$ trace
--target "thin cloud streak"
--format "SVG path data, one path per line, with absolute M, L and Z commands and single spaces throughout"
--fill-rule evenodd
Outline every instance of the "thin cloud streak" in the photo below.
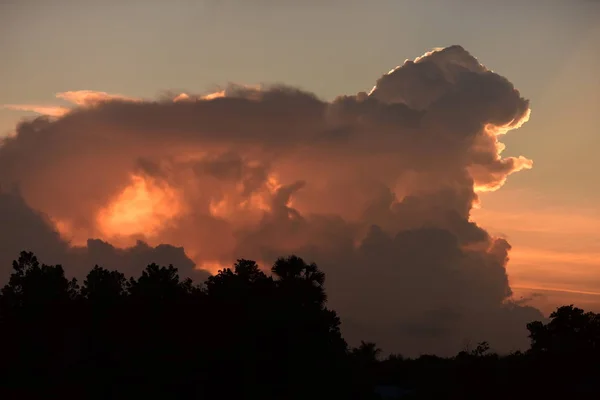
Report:
M 473 213 L 473 218 L 490 231 L 508 238 L 514 246 L 510 256 L 510 262 L 507 269 L 512 288 L 551 288 L 571 293 L 599 293 L 600 283 L 597 279 L 597 271 L 600 266 L 600 236 L 597 228 L 600 224 L 600 220 L 595 210 L 578 209 L 572 210 L 540 208 L 539 204 L 544 204 L 543 199 L 535 199 L 535 194 L 529 193 L 502 193 L 502 199 L 493 199 L 499 202 L 493 211 L 484 208 Z M 574 297 L 562 299 L 568 303 L 579 303 L 581 299 Z M 526 204 L 523 199 L 530 199 L 531 204 Z
M 513 285 L 512 288 L 517 289 L 535 291 L 544 291 L 559 292 L 577 294 L 581 294 L 595 296 L 600 296 L 600 292 L 594 292 L 578 290 L 569 289 L 561 288 L 555 288 L 543 286 L 527 285 L 523 286 L 519 285 Z
M 59 117 L 63 116 L 68 113 L 71 109 L 66 107 L 45 105 L 19 104 L 8 104 L 2 106 L 3 108 L 16 111 L 23 111 L 32 112 L 43 115 L 54 117 Z
M 92 107 L 104 103 L 113 101 L 132 102 L 144 102 L 143 98 L 108 93 L 103 91 L 85 90 L 70 91 L 60 92 L 55 95 L 55 98 L 66 101 L 77 107 Z M 262 86 L 258 85 L 247 85 L 231 83 L 225 88 L 203 95 L 192 95 L 185 93 L 178 93 L 171 96 L 173 102 L 189 101 L 210 100 L 230 96 L 239 90 L 260 92 Z M 28 111 L 52 117 L 61 117 L 76 108 L 53 105 L 17 104 L 6 104 L 1 107 L 3 108 L 16 111 Z
M 523 210 L 525 207 L 517 205 L 508 205 L 506 210 L 490 209 L 482 208 L 473 212 L 473 218 L 491 229 L 501 232 L 517 232 L 550 233 L 565 235 L 597 236 L 599 233 L 597 227 L 600 226 L 600 218 L 595 210 L 586 211 L 581 209 L 573 210 L 566 210 L 562 209 L 552 210 L 540 210 L 539 207 L 527 210 Z
M 78 106 L 85 106 L 90 107 L 104 102 L 115 101 L 122 101 L 135 102 L 142 101 L 141 99 L 132 97 L 125 96 L 118 94 L 110 94 L 106 92 L 87 90 L 80 90 L 76 91 L 69 91 L 57 93 L 55 98 L 62 99 Z
M 555 251 L 536 248 L 528 248 L 520 247 L 512 250 L 510 257 L 523 263 L 537 263 L 542 264 L 546 263 L 557 264 L 573 264 L 585 266 L 600 266 L 600 253 L 572 252 Z
M 141 101 L 141 99 L 115 94 L 111 94 L 104 92 L 88 90 L 73 91 L 59 92 L 54 96 L 58 99 L 64 100 L 76 106 L 83 107 L 92 107 L 105 102 L 114 101 L 125 101 L 134 102 Z M 62 117 L 74 109 L 72 107 L 68 107 L 52 105 L 18 104 L 7 104 L 2 106 L 3 108 L 18 111 L 28 111 L 52 117 Z

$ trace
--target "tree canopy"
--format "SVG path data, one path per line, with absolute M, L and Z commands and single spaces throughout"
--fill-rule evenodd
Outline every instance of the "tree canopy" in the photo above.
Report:
M 324 274 L 317 266 L 294 255 L 277 259 L 268 274 L 254 261 L 241 259 L 199 284 L 180 278 L 176 267 L 151 264 L 137 277 L 128 277 L 117 271 L 94 266 L 80 285 L 76 280 L 67 278 L 61 265 L 41 265 L 33 253 L 24 252 L 13 264 L 13 272 L 0 293 L 0 328 L 2 343 L 0 398 L 46 398 L 111 399 L 149 397 L 215 399 L 375 399 L 393 387 L 397 396 L 412 398 L 497 398 L 525 396 L 599 394 L 593 379 L 600 371 L 600 315 L 571 306 L 558 307 L 547 322 L 533 321 L 527 325 L 531 341 L 530 350 L 506 355 L 496 355 L 486 341 L 449 358 L 423 355 L 413 360 L 395 354 L 385 357 L 375 342 L 363 341 L 356 347 L 348 346 L 342 335 L 340 319 L 334 310 L 328 308 Z M 551 384 L 543 383 L 547 378 L 553 379 Z

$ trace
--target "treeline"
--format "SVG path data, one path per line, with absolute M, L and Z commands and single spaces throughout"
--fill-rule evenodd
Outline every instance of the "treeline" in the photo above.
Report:
M 0 294 L 0 399 L 121 399 L 144 398 L 193 399 L 376 399 L 386 395 L 400 398 L 465 399 L 536 398 L 544 396 L 600 395 L 600 316 L 569 306 L 558 308 L 547 324 L 538 321 L 528 324 L 532 347 L 527 351 L 502 356 L 492 353 L 485 342 L 448 359 L 429 355 L 407 360 L 396 354 L 383 359 L 375 343 L 363 342 L 359 347 L 350 348 L 341 335 L 339 317 L 326 306 L 325 275 L 316 266 L 294 256 L 278 259 L 267 276 L 254 261 L 243 260 L 211 277 L 201 285 L 179 278 L 177 268 L 149 265 L 137 279 L 96 266 L 81 284 L 66 277 L 61 266 L 41 265 L 32 253 L 23 252 L 13 268 L 9 281 Z

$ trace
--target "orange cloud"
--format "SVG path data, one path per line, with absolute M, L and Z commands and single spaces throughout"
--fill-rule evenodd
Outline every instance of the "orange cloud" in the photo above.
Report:
M 496 238 L 469 219 L 480 189 L 498 190 L 509 175 L 532 165 L 525 157 L 503 157 L 498 135 L 517 128 L 530 117 L 529 103 L 509 81 L 487 69 L 460 46 L 452 46 L 409 61 L 378 79 L 373 90 L 324 101 L 311 93 L 281 85 L 254 87 L 234 84 L 213 95 L 177 94 L 155 102 L 96 92 L 65 92 L 61 98 L 75 103 L 77 110 L 54 120 L 43 118 L 21 122 L 14 137 L 4 139 L 0 147 L 0 185 L 19 184 L 18 196 L 5 195 L 6 209 L 15 208 L 31 222 L 10 228 L 28 231 L 15 240 L 10 230 L 0 231 L 0 239 L 12 240 L 0 254 L 9 254 L 32 242 L 49 257 L 67 256 L 75 264 L 97 260 L 118 265 L 122 256 L 130 262 L 156 256 L 161 263 L 167 253 L 181 263 L 214 270 L 241 257 L 269 261 L 292 252 L 317 263 L 327 272 L 331 304 L 357 327 L 347 337 L 374 340 L 391 351 L 408 349 L 456 354 L 468 333 L 497 343 L 498 348 L 513 348 L 527 343 L 523 324 L 542 315 L 534 308 L 504 306 L 512 294 L 505 267 L 511 247 L 505 239 Z M 393 321 L 382 322 L 382 312 L 393 304 Z M 62 237 L 47 233 L 53 220 Z
M 87 90 L 79 90 L 75 91 L 70 91 L 60 92 L 55 95 L 56 98 L 66 101 L 78 107 L 92 107 L 104 103 L 112 101 L 139 102 L 144 101 L 141 98 L 126 96 L 119 94 L 113 94 L 101 91 Z M 260 92 L 262 86 L 254 85 L 230 84 L 227 88 L 199 96 L 182 93 L 173 96 L 172 101 L 175 102 L 201 100 L 210 100 L 234 95 L 238 92 L 243 91 L 248 94 L 251 92 Z M 4 108 L 17 111 L 30 111 L 39 114 L 54 117 L 62 117 L 74 108 L 51 105 L 17 104 L 7 104 L 2 106 Z
M 594 236 L 599 234 L 597 227 L 600 226 L 600 218 L 594 210 L 579 209 L 575 210 L 563 209 L 548 209 L 535 204 L 508 204 L 503 201 L 505 211 L 500 206 L 479 209 L 473 212 L 473 218 L 497 232 L 507 232 L 554 233 L 566 236 L 577 234 L 583 236 Z M 510 192 L 511 196 L 516 196 L 523 201 L 531 197 L 531 194 Z M 502 200 L 510 195 L 506 193 Z
M 165 183 L 159 184 L 148 178 L 137 175 L 132 175 L 130 184 L 105 207 L 98 212 L 97 221 L 99 230 L 106 239 L 117 240 L 133 236 L 139 236 L 154 237 L 176 217 L 181 215 L 184 207 L 179 194 Z
M 4 108 L 17 111 L 26 111 L 33 112 L 39 114 L 46 115 L 54 117 L 59 117 L 64 115 L 70 111 L 68 107 L 40 105 L 22 104 L 8 104 L 3 106 Z
M 136 98 L 96 91 L 86 90 L 80 90 L 78 91 L 72 91 L 60 92 L 55 95 L 56 98 L 61 99 L 80 107 L 90 107 L 104 102 L 113 101 L 142 101 Z M 49 105 L 10 104 L 3 105 L 4 108 L 19 111 L 30 111 L 39 114 L 54 117 L 62 117 L 73 109 L 68 107 Z
M 521 247 L 515 249 L 511 252 L 511 256 L 523 263 L 554 264 L 572 264 L 592 266 L 600 266 L 600 252 L 596 253 L 582 252 L 571 252 L 557 251 L 535 248 L 527 248 Z
M 102 91 L 82 90 L 76 91 L 69 91 L 57 93 L 56 98 L 62 99 L 79 106 L 87 106 L 87 107 L 110 101 L 127 101 L 132 102 L 141 101 L 141 99 L 117 94 L 110 94 Z

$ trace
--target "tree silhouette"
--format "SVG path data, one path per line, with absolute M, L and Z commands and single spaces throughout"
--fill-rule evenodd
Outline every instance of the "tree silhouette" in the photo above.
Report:
M 1 291 L 0 304 L 1 331 L 6 345 L 3 360 L 10 360 L 10 364 L 5 364 L 3 376 L 7 382 L 17 382 L 30 375 L 37 375 L 42 371 L 47 371 L 39 381 L 37 388 L 28 388 L 28 393 L 44 390 L 54 384 L 60 384 L 61 376 L 69 371 L 72 364 L 77 361 L 76 344 L 78 340 L 72 317 L 75 311 L 75 301 L 78 295 L 78 287 L 75 279 L 69 280 L 65 277 L 63 268 L 59 265 L 55 266 L 41 265 L 32 252 L 22 252 L 18 260 L 13 262 L 13 270 L 8 283 Z
M 3 301 L 9 307 L 26 309 L 31 312 L 43 309 L 48 309 L 52 307 L 58 307 L 73 298 L 77 296 L 78 290 L 77 281 L 73 279 L 69 281 L 65 277 L 63 268 L 59 265 L 55 266 L 40 265 L 34 254 L 30 252 L 22 252 L 18 260 L 13 262 L 13 272 L 10 277 L 9 283 L 2 290 L 2 295 Z
M 381 349 L 379 349 L 375 343 L 362 341 L 361 342 L 360 346 L 351 350 L 351 355 L 359 362 L 363 364 L 376 364 L 381 353 Z
M 122 300 L 127 294 L 127 281 L 124 274 L 117 271 L 109 271 L 96 265 L 88 274 L 84 281 L 81 290 L 81 295 L 91 302 L 97 305 L 112 305 Z
M 148 265 L 138 278 L 96 266 L 92 268 L 79 288 L 76 281 L 66 278 L 62 266 L 41 265 L 32 253 L 23 252 L 14 264 L 10 279 L 0 292 L 0 332 L 3 346 L 0 361 L 0 398 L 15 399 L 28 398 L 128 399 L 132 398 L 217 399 L 227 398 L 252 399 L 376 399 L 377 393 L 402 394 L 408 398 L 489 399 L 555 397 L 597 398 L 600 393 L 595 380 L 600 373 L 600 317 L 572 306 L 559 307 L 546 322 L 534 321 L 527 325 L 531 340 L 531 349 L 502 356 L 491 352 L 487 342 L 448 358 L 426 355 L 413 359 L 396 356 L 382 357 L 382 352 L 374 342 L 363 341 L 356 347 L 349 349 L 341 333 L 341 322 L 335 311 L 328 308 L 324 274 L 316 265 L 294 255 L 275 260 L 269 275 L 253 261 L 244 259 L 210 277 L 201 286 L 181 277 L 174 266 Z
M 272 268 L 272 272 L 278 281 L 278 285 L 286 296 L 290 302 L 301 300 L 305 302 L 297 306 L 307 306 L 311 304 L 321 307 L 325 304 L 327 297 L 324 290 L 325 274 L 317 268 L 316 264 L 307 264 L 303 259 L 296 256 L 289 256 L 289 257 L 277 259 Z
M 582 356 L 586 354 L 597 353 L 600 349 L 600 315 L 577 308 L 572 305 L 560 307 L 550 315 L 551 321 L 545 325 L 539 321 L 532 322 L 527 325 L 532 343 L 530 348 L 535 352 L 547 352 L 563 354 L 573 354 L 578 356 Z
M 146 301 L 151 301 L 163 305 L 167 302 L 177 301 L 187 294 L 191 293 L 196 289 L 189 278 L 183 281 L 180 281 L 177 269 L 171 265 L 167 267 L 161 267 L 156 264 L 149 264 L 138 279 L 131 278 L 127 283 L 127 289 L 133 298 Z

